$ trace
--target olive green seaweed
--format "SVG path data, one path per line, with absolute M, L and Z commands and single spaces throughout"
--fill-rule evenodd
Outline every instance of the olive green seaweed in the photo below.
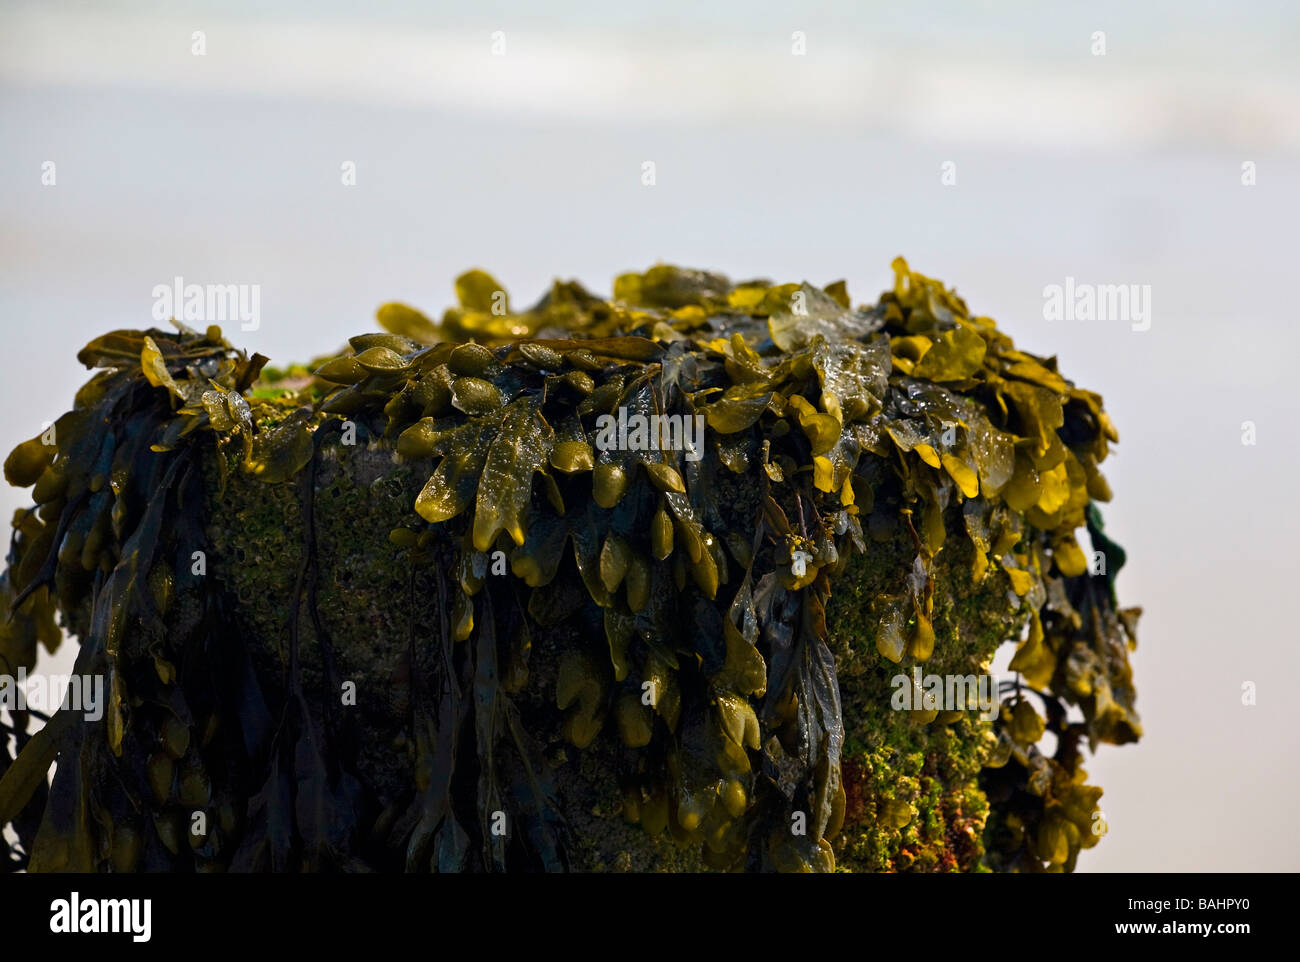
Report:
M 33 736 L 34 711 L 9 710 L 0 765 L 1 865 L 10 870 L 395 870 L 622 869 L 1067 871 L 1103 834 L 1099 788 L 1086 784 L 1082 748 L 1136 741 L 1141 733 L 1129 663 L 1139 609 L 1118 609 L 1114 579 L 1124 553 L 1103 533 L 1098 504 L 1111 496 L 1099 466 L 1118 437 L 1098 395 L 1073 385 L 1050 359 L 1029 355 L 942 285 L 895 260 L 895 285 L 872 306 L 852 309 L 845 285 L 775 284 L 662 265 L 616 278 L 611 300 L 558 280 L 534 308 L 515 313 L 498 282 L 478 269 L 456 280 L 458 303 L 436 322 L 404 304 L 379 308 L 380 333 L 358 334 L 339 355 L 276 371 L 231 346 L 217 328 L 109 332 L 77 355 L 95 373 L 52 429 L 16 447 L 4 464 L 8 482 L 33 489 L 34 507 L 17 512 L 0 594 L 10 615 L 0 630 L 0 675 L 34 670 L 38 644 L 54 653 L 65 630 L 79 639 L 77 670 L 106 678 L 104 717 L 93 721 L 64 707 Z M 888 711 L 891 675 L 910 670 L 980 672 L 1003 641 L 1017 644 L 999 717 Z M 614 791 L 621 826 L 670 844 L 636 854 L 624 829 L 607 866 L 587 846 L 587 822 L 605 811 L 575 812 L 565 771 Z M 607 420 L 620 415 L 700 417 L 703 444 L 607 444 Z M 391 679 L 381 716 L 360 715 L 337 695 L 356 674 L 356 637 L 369 633 Z M 338 516 L 385 526 L 375 539 L 353 543 L 332 524 Z M 377 591 L 393 595 L 370 628 L 356 619 Z M 397 559 L 386 581 L 368 582 L 379 554 Z M 193 812 L 207 812 L 209 831 L 190 832 Z M 377 753 L 375 728 L 399 718 Z

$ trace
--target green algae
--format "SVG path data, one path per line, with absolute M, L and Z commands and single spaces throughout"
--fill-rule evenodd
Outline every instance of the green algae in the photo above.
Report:
M 596 810 L 694 855 L 664 866 L 800 870 L 1062 869 L 1090 844 L 1097 789 L 1084 785 L 1079 741 L 1123 743 L 1140 735 L 1127 659 L 1136 611 L 1116 611 L 1112 575 L 1090 576 L 1073 532 L 1085 524 L 1104 545 L 1095 503 L 1110 494 L 1097 468 L 1117 436 L 1096 394 L 1073 387 L 1048 361 L 1026 354 L 944 287 L 897 261 L 895 287 L 870 308 L 851 309 L 844 286 L 731 284 L 719 275 L 662 266 L 618 278 L 611 302 L 560 281 L 532 310 L 512 314 L 501 287 L 481 270 L 458 281 L 459 304 L 436 323 L 402 304 L 380 308 L 385 334 L 360 335 L 314 368 L 267 372 L 209 331 L 115 332 L 87 346 L 82 361 L 103 367 L 59 425 L 57 446 L 25 442 L 5 464 L 10 482 L 35 485 L 39 510 L 20 514 L 3 588 L 14 614 L 0 641 L 0 658 L 34 662 L 34 638 L 53 646 L 55 612 L 81 637 L 84 663 L 107 668 L 115 696 L 103 726 L 61 719 L 41 744 L 20 735 L 17 759 L 1 756 L 0 813 L 19 833 L 10 861 L 37 869 L 113 863 L 117 837 L 143 838 L 131 868 L 594 868 L 562 814 L 565 779 L 554 742 L 533 737 L 557 709 L 578 770 L 607 787 Z M 919 722 L 888 707 L 888 676 L 919 661 L 932 671 L 974 672 L 1023 627 L 1015 698 L 999 719 Z M 598 418 L 620 412 L 701 416 L 709 427 L 703 452 L 613 449 L 599 443 Z M 118 770 L 119 789 L 58 772 L 49 797 L 32 786 L 51 745 Z M 186 807 L 201 799 L 226 817 L 187 864 L 173 844 Z M 391 694 L 357 715 L 336 705 L 341 679 Z M 360 484 L 357 450 L 401 455 Z M 213 553 L 212 577 L 184 574 L 196 544 Z M 496 551 L 514 576 L 501 585 L 483 574 Z M 191 732 L 181 763 L 155 746 Z M 520 827 L 507 844 L 490 827 L 500 812 Z M 364 657 L 330 639 L 374 637 Z M 650 867 L 629 843 L 614 866 Z M 1042 726 L 1027 723 L 1030 692 L 1049 716 Z M 1033 744 L 1045 729 L 1058 736 L 1051 758 Z
M 844 764 L 848 801 L 845 826 L 836 842 L 839 865 L 848 871 L 976 871 L 984 869 L 984 831 L 989 804 L 978 779 L 996 739 L 993 722 L 969 711 L 947 724 L 919 713 L 891 709 L 892 677 L 921 664 L 926 672 L 964 675 L 986 673 L 995 650 L 1007 639 L 1016 636 L 1021 619 L 991 583 L 975 584 L 970 574 L 971 545 L 958 541 L 939 556 L 935 578 L 947 590 L 935 597 L 934 624 L 940 643 L 925 663 L 908 657 L 896 665 L 877 656 L 871 600 L 887 592 L 908 546 L 899 535 L 855 557 L 835 585 L 828 611 L 831 650 L 835 653 L 845 699 L 846 738 Z

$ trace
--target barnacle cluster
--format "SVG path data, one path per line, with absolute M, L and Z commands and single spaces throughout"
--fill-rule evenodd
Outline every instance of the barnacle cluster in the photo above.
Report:
M 1050 360 L 1029 355 L 942 285 L 896 261 L 894 289 L 854 310 L 844 285 L 733 283 L 718 274 L 661 266 L 617 278 L 609 301 L 561 281 L 532 309 L 513 312 L 499 283 L 480 270 L 457 279 L 458 304 L 435 322 L 407 305 L 385 304 L 374 332 L 307 369 L 272 371 L 228 345 L 219 331 L 118 331 L 94 341 L 78 357 L 97 372 L 51 432 L 18 446 L 4 465 L 10 483 L 34 486 L 35 508 L 19 513 L 1 592 L 13 615 L 0 634 L 0 673 L 34 665 L 37 642 L 58 646 L 57 615 L 81 643 L 77 671 L 104 672 L 111 697 L 99 722 L 62 710 L 34 737 L 14 714 L 15 753 L 0 752 L 0 824 L 12 824 L 11 868 L 459 869 L 569 868 L 575 840 L 555 797 L 554 748 L 538 735 L 538 691 L 576 755 L 612 738 L 622 818 L 721 869 L 831 870 L 841 868 L 1067 869 L 1096 839 L 1098 788 L 1085 785 L 1079 742 L 1124 744 L 1141 734 L 1128 662 L 1137 610 L 1119 611 L 1112 582 L 1123 555 L 1104 535 L 1096 505 L 1111 495 L 1098 466 L 1118 437 L 1096 394 L 1073 386 Z M 399 743 L 410 762 L 410 790 L 376 792 L 340 689 L 323 559 L 340 551 L 314 517 L 346 492 L 337 467 L 378 448 L 398 466 L 364 490 L 393 523 L 384 538 L 409 574 L 410 596 Z M 889 699 L 865 680 L 902 664 L 975 664 L 1013 637 L 1017 679 L 999 718 L 982 726 L 954 711 L 890 720 L 888 737 L 867 737 L 860 720 Z M 285 592 L 282 685 L 268 685 L 241 614 L 265 590 Z M 213 509 L 251 482 L 275 492 L 261 526 L 227 538 Z M 655 438 L 609 441 L 612 417 L 652 425 Z M 672 418 L 702 419 L 701 444 L 673 443 Z M 201 558 L 217 547 L 226 573 L 208 578 Z M 1083 527 L 1105 564 L 1092 566 L 1075 535 Z M 184 830 L 196 810 L 212 815 L 202 836 Z M 960 633 L 977 622 L 987 627 L 979 645 Z M 237 574 L 263 565 L 268 581 Z

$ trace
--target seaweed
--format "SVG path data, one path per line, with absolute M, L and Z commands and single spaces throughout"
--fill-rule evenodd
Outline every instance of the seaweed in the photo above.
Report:
M 357 870 L 566 869 L 571 841 L 543 760 L 514 703 L 528 679 L 528 627 L 584 617 L 603 627 L 598 645 L 584 637 L 562 654 L 553 698 L 568 738 L 579 751 L 613 730 L 634 761 L 622 773 L 627 819 L 701 851 L 707 865 L 724 869 L 832 870 L 846 806 L 842 693 L 825 617 L 833 587 L 892 504 L 912 549 L 895 586 L 869 602 L 878 658 L 925 660 L 949 640 L 935 633 L 936 560 L 951 538 L 944 515 L 959 512 L 974 584 L 995 586 L 1028 624 L 1011 665 L 1019 674 L 982 776 L 992 804 L 986 861 L 993 869 L 1066 869 L 1093 843 L 1098 788 L 1085 785 L 1079 742 L 1123 744 L 1141 736 L 1128 660 L 1138 609 L 1118 610 L 1113 579 L 1123 554 L 1103 533 L 1097 504 L 1111 495 L 1098 467 L 1118 438 L 1097 394 L 1073 386 L 1049 359 L 1027 354 L 943 285 L 897 259 L 894 287 L 871 306 L 851 308 L 845 285 L 743 283 L 666 265 L 617 278 L 610 301 L 559 280 L 533 308 L 513 313 L 501 285 L 481 270 L 457 279 L 458 303 L 436 322 L 405 304 L 379 308 L 381 328 L 307 368 L 273 371 L 229 345 L 217 328 L 110 332 L 78 354 L 96 373 L 52 432 L 17 446 L 4 465 L 10 483 L 32 487 L 37 507 L 19 513 L 0 591 L 11 615 L 0 633 L 0 670 L 34 666 L 37 642 L 54 651 L 63 627 L 80 638 L 79 666 L 108 676 L 109 707 L 97 723 L 61 710 L 33 737 L 22 712 L 11 716 L 16 749 L 0 752 L 0 823 L 11 826 L 6 868 Z M 333 689 L 331 640 L 318 615 L 313 507 L 321 451 L 341 452 L 348 431 L 429 472 L 405 523 L 387 535 L 416 574 L 438 586 L 435 622 L 409 622 L 413 790 L 401 805 L 370 796 L 357 775 L 357 736 L 335 705 L 309 706 L 301 678 L 299 621 L 305 614 Z M 264 689 L 235 630 L 234 598 L 193 566 L 206 540 L 200 474 L 207 464 L 292 490 L 305 529 L 281 688 Z M 1094 575 L 1074 534 L 1084 525 L 1111 567 Z M 701 420 L 698 449 L 671 434 L 672 417 Z M 632 414 L 652 428 L 610 444 L 612 423 Z M 184 842 L 190 812 L 209 811 L 217 828 Z M 523 830 L 509 845 L 491 825 L 504 812 Z M 498 552 L 513 576 L 504 584 L 484 576 Z M 1047 730 L 1058 738 L 1051 758 L 1036 747 Z M 60 758 L 48 793 L 43 775 Z

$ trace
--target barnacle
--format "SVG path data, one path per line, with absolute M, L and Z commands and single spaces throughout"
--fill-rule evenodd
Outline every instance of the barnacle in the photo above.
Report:
M 663 265 L 617 277 L 611 301 L 560 281 L 533 308 L 515 313 L 498 282 L 481 270 L 457 279 L 458 304 L 436 321 L 400 303 L 379 308 L 380 327 L 306 368 L 271 371 L 232 347 L 217 328 L 110 332 L 78 355 L 97 371 L 50 433 L 20 444 L 4 463 L 9 483 L 32 487 L 37 507 L 18 513 L 0 596 L 14 615 L 0 630 L 0 671 L 34 666 L 37 643 L 58 647 L 57 616 L 80 641 L 78 670 L 106 675 L 109 702 L 101 722 L 59 711 L 36 736 L 15 712 L 16 750 L 0 752 L 0 816 L 10 868 L 242 869 L 571 867 L 578 827 L 562 810 L 555 768 L 601 757 L 628 824 L 720 868 L 827 870 L 837 867 L 1067 869 L 1090 844 L 1099 789 L 1085 785 L 1079 742 L 1124 744 L 1141 736 L 1128 660 L 1138 609 L 1119 610 L 1113 580 L 1124 554 L 1104 534 L 1097 504 L 1111 493 L 1098 467 L 1118 437 L 1096 394 L 1073 386 L 1050 360 L 1018 351 L 993 322 L 897 259 L 894 286 L 872 306 L 852 309 L 845 285 L 747 283 Z M 899 663 L 969 666 L 1017 636 L 1015 699 L 991 722 L 931 709 L 870 736 L 871 692 Z M 342 666 L 386 672 L 391 692 L 370 715 L 395 759 L 381 763 L 358 749 L 375 737 L 337 705 Z M 354 608 L 376 608 L 372 660 L 334 643 Z M 376 538 L 359 551 L 320 519 L 376 517 Z M 218 827 L 207 839 L 180 840 L 188 811 L 211 810 Z M 1094 574 L 1075 533 L 1084 526 L 1109 565 Z M 242 496 L 258 507 L 232 531 L 220 514 Z M 500 811 L 521 828 L 509 844 L 490 827 Z M 270 643 L 274 659 L 230 639 L 245 635 Z M 262 595 L 283 599 L 286 617 L 259 611 Z M 57 753 L 80 757 L 44 784 Z M 1049 730 L 1058 744 L 1049 758 L 1036 745 Z M 214 578 L 193 559 L 213 551 Z

